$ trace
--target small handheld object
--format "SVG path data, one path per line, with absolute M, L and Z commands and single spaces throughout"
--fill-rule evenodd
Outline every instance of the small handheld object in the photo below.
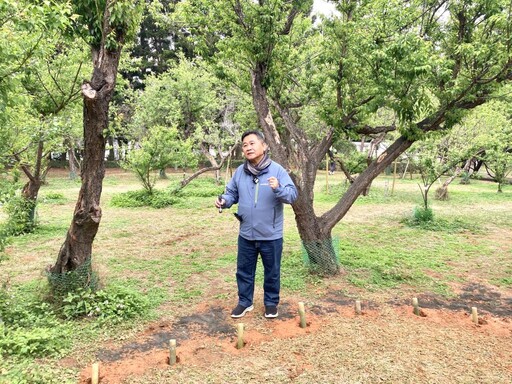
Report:
M 219 209 L 218 207 L 218 212 L 221 213 L 222 213 L 222 205 L 221 203 Z M 219 195 L 218 198 L 220 204 L 222 201 L 222 195 Z

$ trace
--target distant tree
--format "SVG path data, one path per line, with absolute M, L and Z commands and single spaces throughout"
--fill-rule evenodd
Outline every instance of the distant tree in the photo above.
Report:
M 17 207 L 9 211 L 25 219 L 18 220 L 16 232 L 23 233 L 32 230 L 35 225 L 35 212 L 38 192 L 47 170 L 47 160 L 49 152 L 59 146 L 62 140 L 60 134 L 64 119 L 57 115 L 76 99 L 79 63 L 74 56 L 69 57 L 70 49 L 63 40 L 64 32 L 69 26 L 71 9 L 67 3 L 49 1 L 39 4 L 24 1 L 18 2 L 0 1 L 1 38 L 0 47 L 0 145 L 1 151 L 0 159 L 1 167 L 12 169 L 20 168 L 28 180 L 22 189 L 21 198 L 14 203 Z
M 189 59 L 193 58 L 195 54 L 192 42 L 187 38 L 190 33 L 184 27 L 172 23 L 168 24 L 162 23 L 159 19 L 162 13 L 173 13 L 175 6 L 180 0 L 162 0 L 158 1 L 150 0 L 145 0 L 147 6 L 144 10 L 142 21 L 133 46 L 130 50 L 130 64 L 127 68 L 122 70 L 123 76 L 127 78 L 135 89 L 143 89 L 145 80 L 148 76 L 161 74 L 167 71 L 174 63 L 179 61 L 180 54 Z
M 54 35 L 60 33 L 69 25 L 71 8 L 67 2 L 53 1 L 36 2 L 25 0 L 14 1 L 10 0 L 0 0 L 0 124 L 7 117 L 4 113 L 7 106 L 14 106 L 19 100 L 16 96 L 20 80 L 19 75 L 32 66 L 33 61 L 41 57 L 46 57 L 55 50 L 55 42 Z
M 79 104 L 81 80 L 88 65 L 82 65 L 85 57 L 82 45 L 66 42 L 61 40 L 55 47 L 55 52 L 35 63 L 24 71 L 21 83 L 25 92 L 31 100 L 31 111 L 37 119 L 37 125 L 35 130 L 23 130 L 22 133 L 30 135 L 28 146 L 24 152 L 25 156 L 14 154 L 28 180 L 23 189 L 23 196 L 27 199 L 33 200 L 37 199 L 39 189 L 49 168 L 48 160 L 51 152 L 65 152 L 65 137 L 78 136 L 78 127 L 72 125 L 77 122 L 72 117 L 76 115 Z
M 197 163 L 197 159 L 192 150 L 192 141 L 179 139 L 178 130 L 174 127 L 168 127 L 154 126 L 148 133 L 139 143 L 139 147 L 130 151 L 126 159 L 122 164 L 124 168 L 133 171 L 142 184 L 144 189 L 150 194 L 152 194 L 156 179 L 155 171 L 163 169 L 170 166 L 183 167 L 193 165 Z
M 415 143 L 411 148 L 411 157 L 413 165 L 420 175 L 421 181 L 419 185 L 423 201 L 423 209 L 426 210 L 430 208 L 428 197 L 429 192 L 434 183 L 438 181 L 443 176 L 451 172 L 457 172 L 456 170 L 461 168 L 461 164 L 465 164 L 465 160 L 475 155 L 478 149 L 470 139 L 462 135 L 460 130 L 455 129 L 451 132 L 444 136 L 437 133 L 429 135 L 429 137 Z M 437 192 L 438 197 L 441 192 Z
M 476 140 L 484 150 L 479 154 L 478 158 L 483 161 L 485 167 L 487 172 L 494 180 L 498 185 L 497 193 L 503 192 L 503 187 L 507 182 L 507 177 L 512 171 L 512 110 L 509 103 L 501 101 L 493 101 L 480 110 L 477 115 L 482 128 Z
M 210 166 L 202 169 L 200 173 L 210 170 L 218 171 L 236 143 L 239 129 L 237 124 L 233 121 L 237 104 L 233 97 L 226 96 L 226 90 L 218 80 L 208 72 L 204 62 L 200 60 L 188 60 L 181 54 L 180 61 L 171 67 L 166 73 L 148 78 L 145 90 L 135 97 L 134 104 L 134 111 L 130 125 L 135 140 L 140 140 L 147 135 L 151 136 L 154 127 L 167 127 L 171 129 L 177 128 L 178 132 L 176 139 L 182 141 L 186 148 L 191 143 L 191 155 L 196 154 L 195 165 L 200 155 L 209 161 Z M 192 176 L 197 177 L 197 172 Z

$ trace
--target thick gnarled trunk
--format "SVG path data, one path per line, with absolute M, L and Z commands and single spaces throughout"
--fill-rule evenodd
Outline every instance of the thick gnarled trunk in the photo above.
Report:
M 93 51 L 94 70 L 91 81 L 82 84 L 84 131 L 84 149 L 81 173 L 82 183 L 72 220 L 64 243 L 61 247 L 56 263 L 50 270 L 53 274 L 63 273 L 74 270 L 90 261 L 92 253 L 92 245 L 98 230 L 102 215 L 100 204 L 100 199 L 102 191 L 102 183 L 105 173 L 105 158 L 106 138 L 104 134 L 108 127 L 108 115 L 109 105 L 114 89 L 121 48 L 114 52 L 105 50 Z
M 252 87 L 253 103 L 258 116 L 260 125 L 272 149 L 272 155 L 274 159 L 286 168 L 290 170 L 290 174 L 298 190 L 298 198 L 292 206 L 294 211 L 298 230 L 309 261 L 310 269 L 318 274 L 333 275 L 339 273 L 339 265 L 336 251 L 333 246 L 331 232 L 334 225 L 327 225 L 322 218 L 316 216 L 313 205 L 314 197 L 314 188 L 317 169 L 332 141 L 332 134 L 330 133 L 320 142 L 316 146 L 310 147 L 307 139 L 302 131 L 298 129 L 285 108 L 276 103 L 276 107 L 288 130 L 289 136 L 282 139 L 277 132 L 268 101 L 265 88 L 261 84 L 263 73 L 256 71 L 252 72 Z M 291 152 L 292 144 L 300 148 Z
M 306 253 L 311 271 L 324 275 L 334 275 L 340 271 L 337 253 L 333 245 L 331 232 L 332 228 L 325 225 L 322 219 L 316 216 L 312 203 L 307 193 L 303 190 L 299 192 L 299 197 L 293 206 L 298 230 L 301 238 L 303 247 Z

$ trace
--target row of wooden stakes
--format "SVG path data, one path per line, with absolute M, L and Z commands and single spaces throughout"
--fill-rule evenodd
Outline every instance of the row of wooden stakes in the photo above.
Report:
M 413 298 L 412 301 L 413 309 L 413 313 L 418 316 L 422 316 L 422 312 L 420 308 L 419 303 L 417 298 Z M 477 307 L 471 307 L 471 318 L 472 322 L 478 325 L 479 324 L 479 320 Z
M 169 365 L 172 366 L 177 363 L 176 350 L 177 343 L 175 338 L 169 341 Z M 237 343 L 236 345 L 237 349 L 243 348 L 245 344 L 244 339 L 244 323 L 237 323 Z M 305 306 L 303 302 L 298 302 L 298 310 L 300 318 L 300 328 L 307 328 L 305 309 Z M 99 384 L 99 363 L 97 362 L 92 365 L 91 378 L 91 384 Z M 418 299 L 413 297 L 412 301 L 413 309 L 413 313 L 418 316 L 421 316 L 421 311 Z M 479 324 L 477 307 L 471 307 L 471 314 L 472 322 Z M 358 315 L 362 314 L 361 300 L 355 300 L 355 313 Z

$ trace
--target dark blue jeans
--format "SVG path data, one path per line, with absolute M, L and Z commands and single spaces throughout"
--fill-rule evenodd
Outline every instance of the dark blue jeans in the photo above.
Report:
M 274 240 L 262 241 L 251 241 L 239 236 L 238 241 L 237 270 L 236 274 L 239 299 L 239 304 L 245 307 L 252 305 L 253 301 L 256 268 L 259 253 L 261 257 L 264 268 L 264 306 L 277 306 L 279 302 L 280 282 L 280 271 L 283 242 L 282 238 Z

